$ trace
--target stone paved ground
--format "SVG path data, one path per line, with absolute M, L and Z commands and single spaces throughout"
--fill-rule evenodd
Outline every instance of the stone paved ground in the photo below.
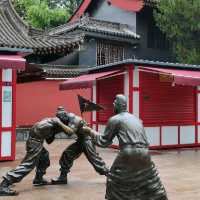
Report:
M 33 172 L 29 175 L 20 183 L 15 185 L 15 189 L 20 192 L 20 195 L 16 197 L 0 197 L 4 200 L 70 200 L 103 200 L 105 192 L 105 177 L 96 174 L 84 156 L 81 156 L 75 163 L 69 177 L 69 184 L 61 186 L 52 186 L 36 187 L 32 186 Z M 152 156 L 153 161 L 155 162 L 160 173 L 163 184 L 164 184 L 168 194 L 169 200 L 200 200 L 200 149 L 192 150 L 187 149 L 187 150 L 162 151 L 154 152 Z M 59 167 L 58 162 L 59 156 L 64 148 L 72 142 L 72 140 L 56 140 L 51 146 L 47 146 L 50 152 L 51 158 L 51 166 L 48 170 L 46 175 L 48 179 L 57 176 Z M 20 161 L 22 159 L 25 152 L 25 142 L 17 142 L 17 152 L 16 161 L 12 162 L 0 162 L 0 177 L 6 173 L 10 169 L 15 167 Z M 106 162 L 107 162 L 110 166 L 118 150 L 109 149 L 98 149 L 98 150 Z

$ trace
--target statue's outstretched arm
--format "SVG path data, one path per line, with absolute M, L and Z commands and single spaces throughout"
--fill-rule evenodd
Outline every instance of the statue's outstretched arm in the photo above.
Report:
M 90 135 L 91 137 L 94 141 L 97 146 L 105 148 L 106 147 L 112 144 L 113 139 L 117 133 L 117 121 L 112 119 L 112 118 L 110 119 L 109 120 L 103 133 L 96 132 L 96 131 L 91 128 L 86 126 L 87 127 L 83 127 L 84 132 Z

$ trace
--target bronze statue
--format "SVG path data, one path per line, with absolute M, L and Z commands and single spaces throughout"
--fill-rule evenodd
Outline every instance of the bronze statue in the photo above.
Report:
M 103 134 L 100 134 L 93 130 L 86 127 L 83 129 L 89 133 L 97 145 L 101 147 L 106 147 L 113 143 L 111 142 L 116 135 L 119 141 L 119 153 L 113 164 L 107 177 L 106 199 L 111 200 L 167 200 L 166 192 L 162 184 L 157 171 L 148 151 L 148 143 L 144 128 L 139 119 L 134 116 L 134 115 L 127 112 L 127 103 L 125 95 L 117 95 L 113 104 L 116 115 L 110 118 Z
M 0 184 L 0 196 L 13 196 L 18 194 L 18 193 L 10 188 L 11 185 L 15 183 L 19 182 L 27 175 L 36 167 L 36 175 L 33 181 L 34 184 L 39 184 L 43 185 L 48 183 L 47 182 L 44 178 L 43 180 L 43 176 L 46 172 L 47 167 L 48 168 L 50 164 L 48 151 L 43 147 L 44 140 L 45 140 L 50 144 L 54 139 L 55 134 L 59 133 L 64 130 L 65 134 L 72 134 L 73 130 L 64 124 L 62 123 L 60 119 L 56 117 L 57 118 L 48 118 L 41 120 L 43 121 L 38 122 L 31 128 L 29 133 L 29 137 L 26 143 L 26 154 L 20 165 L 16 167 L 16 168 L 8 172 L 7 173 L 3 178 L 3 180 Z
M 95 145 L 94 144 L 90 136 L 89 135 L 84 133 L 83 128 L 83 127 L 87 127 L 87 124 L 83 119 L 76 115 L 65 111 L 64 108 L 60 108 L 60 111 L 57 116 L 60 118 L 64 119 L 63 123 L 68 125 L 69 127 L 73 129 L 73 130 L 77 136 L 77 141 L 72 144 L 64 150 L 62 154 L 59 162 L 60 166 L 60 173 L 59 177 L 52 179 L 52 184 L 67 184 L 67 174 L 69 173 L 75 159 L 76 159 L 83 153 L 84 153 L 89 162 L 90 162 L 96 171 L 101 175 L 107 175 L 108 171 L 109 171 L 105 163 L 96 151 Z

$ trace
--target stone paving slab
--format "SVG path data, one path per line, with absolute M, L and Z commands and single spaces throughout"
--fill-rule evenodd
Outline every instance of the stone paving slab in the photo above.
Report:
M 69 176 L 69 184 L 60 186 L 51 185 L 40 187 L 33 187 L 32 182 L 34 171 L 13 188 L 20 192 L 19 196 L 15 197 L 0 197 L 0 199 L 7 200 L 80 200 L 103 200 L 105 192 L 105 184 L 106 180 L 104 176 L 97 175 L 89 163 L 83 154 L 74 164 L 74 165 Z M 183 149 L 185 150 L 161 151 L 153 152 L 152 157 L 160 173 L 161 179 L 168 193 L 169 200 L 200 200 L 200 149 L 190 150 L 192 149 Z M 59 157 L 64 149 L 73 141 L 71 140 L 58 140 L 49 146 L 46 146 L 50 153 L 51 165 L 47 171 L 46 177 L 49 179 L 58 175 L 59 173 Z M 0 178 L 10 169 L 16 167 L 23 157 L 25 153 L 25 142 L 17 142 L 17 150 L 16 161 L 12 162 L 0 162 Z M 111 149 L 97 149 L 100 154 L 109 165 L 111 165 L 117 153 L 117 150 Z

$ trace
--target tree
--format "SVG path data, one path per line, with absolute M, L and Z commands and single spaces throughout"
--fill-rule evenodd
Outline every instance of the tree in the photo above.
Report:
M 173 44 L 173 49 L 178 61 L 186 63 L 196 64 L 200 64 L 200 0 L 161 0 L 157 5 L 157 9 L 155 9 L 154 16 L 157 24 L 160 28 L 167 36 L 171 40 Z
M 67 22 L 67 20 L 74 11 L 79 4 L 80 4 L 81 0 L 13 0 L 13 3 L 16 10 L 22 18 L 34 27 L 43 29 L 53 27 Z
M 15 8 L 15 9 L 19 15 L 23 18 L 25 18 L 27 10 L 30 6 L 35 5 L 33 4 L 37 5 L 37 3 L 41 1 L 38 0 L 13 0 L 12 2 Z
M 72 15 L 76 9 L 81 3 L 83 0 L 49 0 L 49 5 L 53 7 L 64 7 L 68 8 L 70 14 Z
M 54 27 L 59 25 L 62 24 L 66 23 L 68 18 L 69 18 L 69 12 L 64 8 L 60 8 L 50 9 L 47 3 L 45 2 L 41 2 L 41 3 L 37 5 L 33 5 L 28 8 L 26 14 L 26 18 L 25 18 L 33 27 L 45 29 L 46 28 Z

